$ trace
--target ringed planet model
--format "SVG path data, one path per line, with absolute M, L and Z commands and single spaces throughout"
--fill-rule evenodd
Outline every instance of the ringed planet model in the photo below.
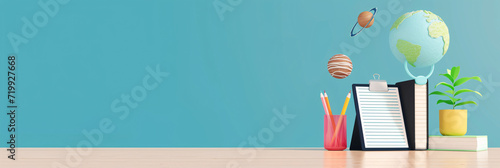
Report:
M 357 22 L 356 22 L 351 31 L 351 37 L 355 36 L 360 33 L 360 32 L 366 28 L 367 28 L 371 27 L 374 21 L 374 18 L 376 14 L 377 10 L 376 6 L 375 8 L 373 8 L 369 11 L 365 11 L 359 14 Z M 353 34 L 354 30 L 358 24 L 362 27 L 357 33 Z M 373 10 L 373 14 L 372 12 Z

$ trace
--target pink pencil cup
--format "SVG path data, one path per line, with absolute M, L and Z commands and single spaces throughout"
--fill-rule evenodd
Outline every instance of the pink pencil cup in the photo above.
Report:
M 341 151 L 346 149 L 347 147 L 346 134 L 346 116 L 344 115 L 325 115 L 324 118 L 324 147 L 326 150 L 333 151 Z M 334 123 L 335 125 L 332 124 Z

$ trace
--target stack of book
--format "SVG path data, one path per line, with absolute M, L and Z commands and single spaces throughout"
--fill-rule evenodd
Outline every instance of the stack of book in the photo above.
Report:
M 487 150 L 488 147 L 487 136 L 483 135 L 484 136 L 469 136 L 465 135 L 467 136 L 429 136 L 429 150 L 433 150 L 456 151 L 482 151 Z

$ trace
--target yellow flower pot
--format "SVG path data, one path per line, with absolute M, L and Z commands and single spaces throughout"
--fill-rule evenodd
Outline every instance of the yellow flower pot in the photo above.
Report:
M 465 109 L 447 109 L 443 110 L 439 110 L 439 119 L 440 133 L 445 136 L 461 136 L 466 134 L 467 130 L 467 110 Z

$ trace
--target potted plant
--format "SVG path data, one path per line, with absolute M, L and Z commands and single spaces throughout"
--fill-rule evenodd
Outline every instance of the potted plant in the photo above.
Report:
M 440 134 L 447 136 L 461 136 L 466 134 L 467 130 L 467 109 L 454 109 L 457 107 L 462 106 L 468 104 L 473 104 L 477 105 L 477 103 L 473 101 L 466 101 L 461 98 L 457 98 L 457 96 L 463 93 L 471 92 L 483 96 L 478 92 L 473 90 L 467 89 L 463 89 L 457 90 L 456 87 L 461 85 L 466 82 L 472 79 L 481 82 L 480 78 L 476 76 L 472 77 L 468 77 L 458 78 L 460 70 L 459 66 L 451 68 L 451 70 L 447 68 L 447 73 L 439 75 L 446 77 L 450 80 L 451 84 L 445 82 L 441 82 L 436 85 L 435 88 L 440 85 L 445 86 L 452 90 L 443 91 L 445 92 L 435 91 L 428 95 L 440 95 L 446 97 L 450 99 L 445 100 L 441 99 L 437 101 L 437 104 L 444 103 L 452 106 L 452 109 L 445 109 L 439 110 L 439 118 Z

